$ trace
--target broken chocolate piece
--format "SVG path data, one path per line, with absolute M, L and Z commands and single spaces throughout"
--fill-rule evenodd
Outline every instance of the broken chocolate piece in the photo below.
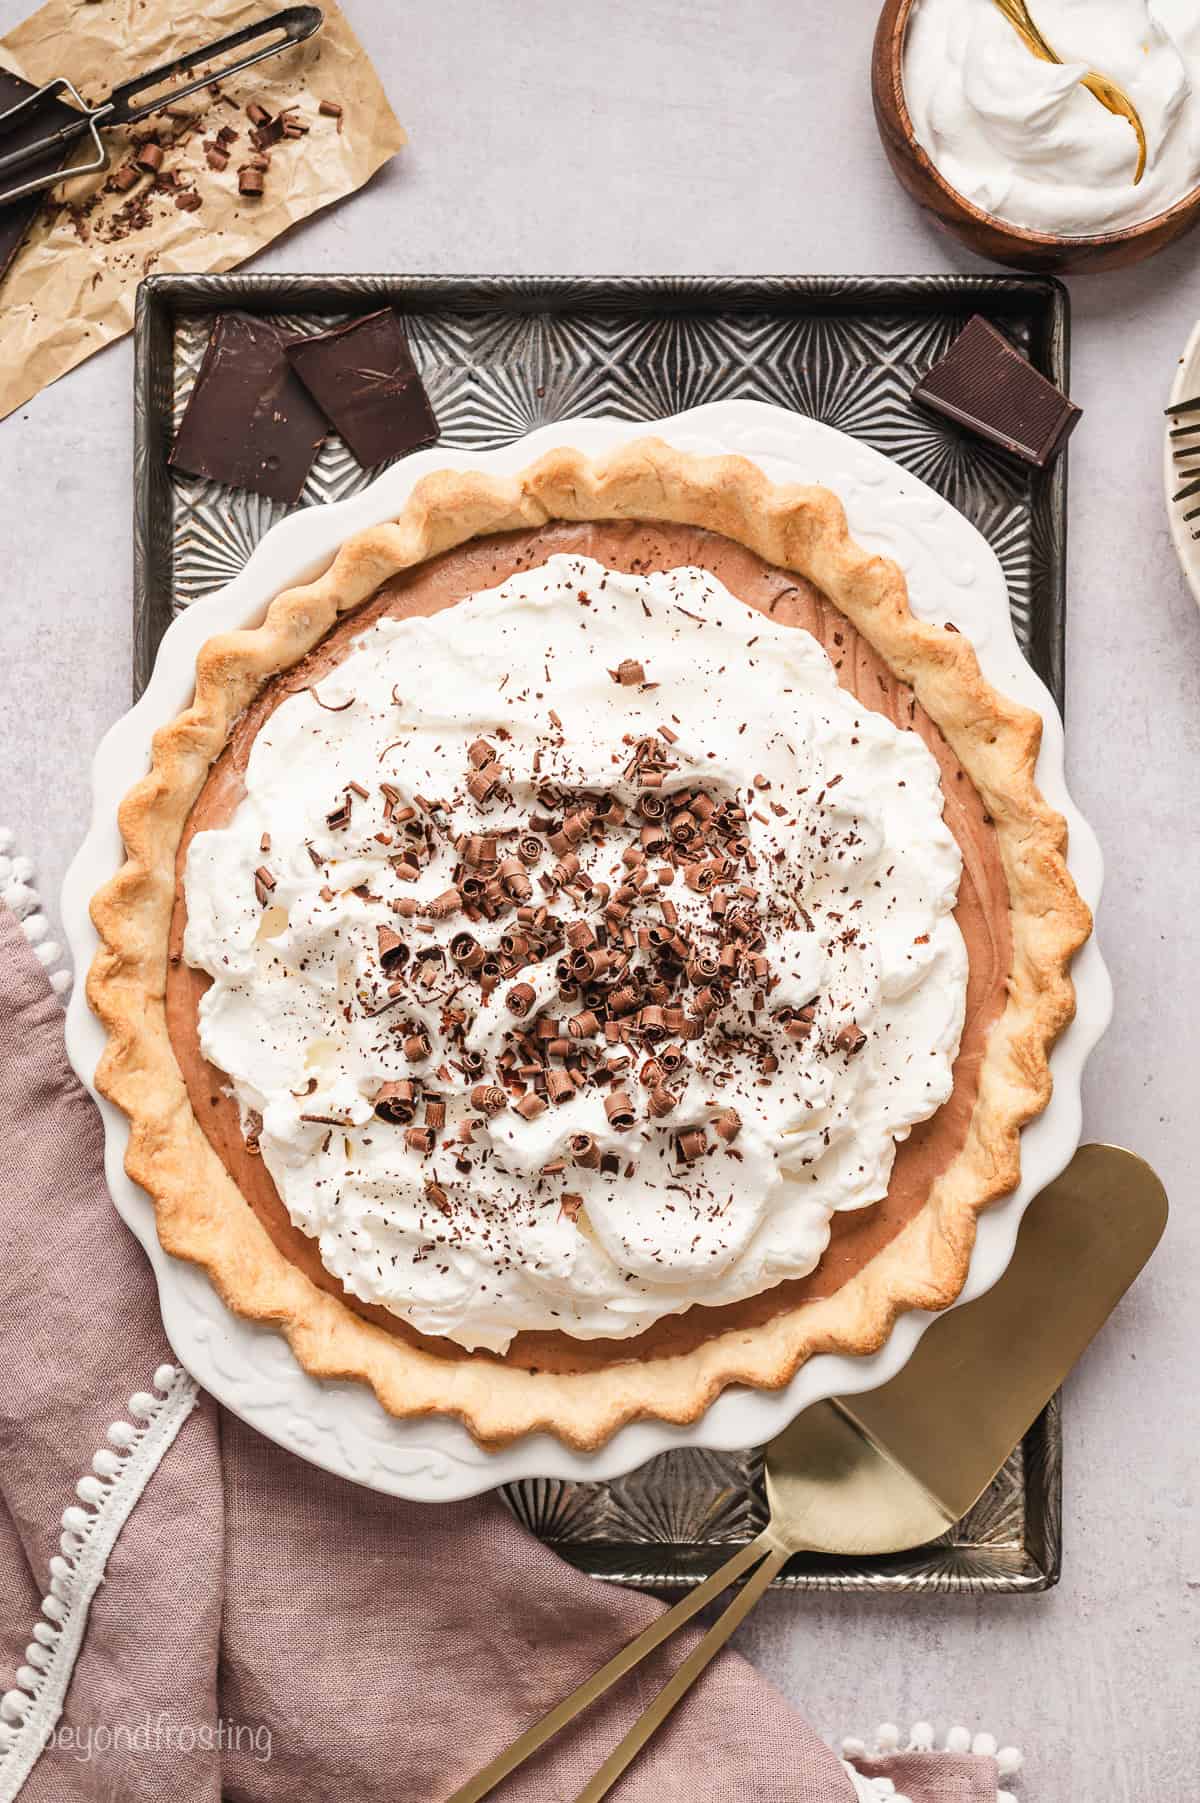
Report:
M 326 431 L 325 421 L 290 368 L 279 332 L 271 323 L 244 313 L 222 313 L 214 328 L 170 457 L 171 466 L 209 479 L 258 492 L 278 501 L 296 502 Z
M 391 309 L 384 310 L 317 335 L 291 340 L 286 350 L 293 367 L 359 462 L 369 468 L 437 440 L 439 428 L 414 363 L 399 319 Z
M 973 316 L 949 350 L 912 389 L 912 400 L 954 421 L 1039 468 L 1047 467 L 1078 422 L 1082 410 L 1042 375 L 982 315 Z

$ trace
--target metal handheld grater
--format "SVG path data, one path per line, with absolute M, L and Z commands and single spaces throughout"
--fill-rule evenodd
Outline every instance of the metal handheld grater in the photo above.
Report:
M 103 169 L 109 154 L 99 132 L 110 127 L 131 125 L 211 83 L 228 78 L 311 36 L 323 24 L 323 13 L 317 5 L 292 6 L 119 85 L 98 105 L 90 108 L 67 76 L 57 76 L 0 114 L 0 206 L 40 193 L 68 177 Z M 78 116 L 6 153 L 1 150 L 6 135 L 28 125 L 38 111 L 66 97 L 79 109 Z M 91 159 L 20 179 L 23 172 L 86 136 L 92 141 Z M 213 60 L 252 45 L 248 53 L 223 67 L 212 69 Z

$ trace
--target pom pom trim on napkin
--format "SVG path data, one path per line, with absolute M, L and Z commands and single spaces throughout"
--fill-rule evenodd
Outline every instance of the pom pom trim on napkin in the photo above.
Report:
M 900 1753 L 923 1754 L 942 1752 L 959 1756 L 968 1754 L 994 1759 L 999 1776 L 1005 1778 L 1015 1775 L 1023 1766 L 1023 1754 L 1013 1745 L 999 1746 L 995 1736 L 985 1731 L 972 1732 L 963 1725 L 948 1728 L 942 1748 L 937 1746 L 934 1727 L 927 1721 L 918 1721 L 912 1725 L 907 1740 L 895 1724 L 886 1722 L 877 1726 L 871 1743 L 856 1737 L 844 1737 L 840 1747 L 844 1765 L 855 1787 L 857 1803 L 911 1803 L 905 1795 L 897 1791 L 893 1779 L 886 1776 L 869 1776 L 857 1770 L 853 1762 L 868 1759 L 889 1759 Z M 1009 1790 L 998 1789 L 995 1803 L 1019 1803 Z
M 71 987 L 72 975 L 65 963 L 65 954 L 61 946 L 49 936 L 50 927 L 42 908 L 41 898 L 33 885 L 34 869 L 32 860 L 16 855 L 13 833 L 0 827 L 0 898 L 15 914 L 36 955 L 46 970 L 51 986 L 60 997 L 64 997 Z
M 198 1387 L 186 1373 L 167 1363 L 154 1371 L 153 1392 L 136 1392 L 129 1400 L 126 1419 L 115 1421 L 107 1431 L 108 1446 L 96 1451 L 90 1471 L 76 1485 L 78 1502 L 67 1507 L 62 1516 L 61 1552 L 50 1560 L 50 1587 L 13 1687 L 0 1696 L 0 1803 L 13 1803 L 61 1717 L 64 1700 L 86 1628 L 91 1602 L 104 1577 L 108 1559 L 124 1524 L 198 1398 Z

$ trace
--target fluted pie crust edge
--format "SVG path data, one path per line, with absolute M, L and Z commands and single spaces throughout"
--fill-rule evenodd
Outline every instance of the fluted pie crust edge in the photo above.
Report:
M 772 485 L 753 463 L 738 457 L 698 458 L 647 437 L 594 461 L 570 449 L 555 450 L 512 478 L 446 470 L 420 480 L 398 520 L 353 535 L 318 579 L 279 594 L 260 627 L 214 636 L 199 651 L 194 702 L 154 735 L 151 771 L 125 796 L 118 815 L 128 860 L 93 899 L 91 913 L 102 943 L 90 969 L 87 997 L 109 1034 L 96 1085 L 130 1117 L 126 1170 L 152 1197 L 165 1250 L 203 1266 L 231 1310 L 282 1330 L 301 1365 L 317 1378 L 364 1380 L 393 1416 L 456 1415 L 483 1444 L 502 1444 L 534 1430 L 548 1430 L 576 1449 L 594 1449 L 634 1418 L 693 1423 L 730 1383 L 776 1389 L 816 1353 L 870 1354 L 881 1348 L 899 1312 L 947 1307 L 965 1283 L 979 1210 L 1017 1185 L 1020 1128 L 1045 1108 L 1052 1088 L 1047 1055 L 1075 1008 L 1068 962 L 1090 933 L 1091 919 L 1065 865 L 1066 825 L 1034 786 L 1042 718 L 993 690 L 965 636 L 915 619 L 899 568 L 853 543 L 838 498 L 822 488 Z M 988 1039 L 966 1141 L 934 1184 L 923 1210 L 832 1296 L 788 1308 L 764 1325 L 725 1328 L 692 1351 L 616 1362 L 600 1371 L 560 1374 L 524 1370 L 484 1353 L 444 1359 L 393 1337 L 314 1284 L 278 1250 L 207 1139 L 192 1109 L 167 1029 L 165 992 L 177 849 L 188 814 L 236 721 L 265 682 L 304 657 L 343 614 L 365 601 L 391 576 L 478 536 L 566 521 L 631 520 L 705 527 L 814 582 L 914 693 L 971 777 L 993 821 L 1010 894 L 1013 960 L 1005 1006 Z

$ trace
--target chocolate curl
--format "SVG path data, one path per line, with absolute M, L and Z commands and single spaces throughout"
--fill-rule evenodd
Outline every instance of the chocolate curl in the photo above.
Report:
M 522 836 L 518 844 L 518 855 L 525 866 L 534 867 L 540 860 L 544 849 L 541 839 L 532 833 Z
M 642 794 L 637 804 L 637 811 L 644 820 L 652 822 L 661 820 L 665 816 L 666 802 L 662 796 L 654 794 Z
M 427 1096 L 425 1100 L 424 1113 L 425 1124 L 436 1131 L 440 1131 L 445 1126 L 446 1106 L 444 1101 L 441 1097 L 433 1096 Z
M 856 1023 L 847 1023 L 840 1028 L 834 1040 L 835 1046 L 849 1055 L 854 1055 L 863 1049 L 867 1042 L 867 1036 Z
M 651 822 L 644 825 L 640 831 L 640 841 L 643 851 L 649 855 L 659 851 L 666 843 L 666 835 L 663 825 L 658 822 Z
M 699 893 L 706 893 L 711 889 L 720 871 L 720 866 L 712 862 L 700 864 L 695 863 L 688 866 L 685 871 L 685 880 L 688 887 Z
M 667 1076 L 673 1075 L 686 1066 L 688 1061 L 686 1055 L 681 1048 L 674 1046 L 660 1048 L 657 1057 L 657 1061 Z M 686 1025 L 686 1021 L 681 1021 L 679 1029 L 671 1029 L 682 1031 Z
M 485 961 L 486 954 L 483 949 L 471 934 L 463 932 L 456 935 L 450 942 L 450 952 L 452 960 L 461 968 L 468 972 L 478 971 Z
M 579 983 L 593 982 L 607 966 L 608 961 L 603 952 L 581 948 L 573 953 L 569 960 L 569 967 L 572 975 Z
M 584 1197 L 576 1192 L 563 1192 L 560 1202 L 560 1216 L 573 1222 L 577 1220 L 584 1205 Z
M 560 1105 L 575 1094 L 575 1088 L 570 1078 L 564 1071 L 550 1070 L 547 1074 L 546 1083 L 549 1100 L 556 1105 Z
M 677 1099 L 665 1086 L 650 1091 L 648 1098 L 648 1105 L 651 1115 L 656 1118 L 662 1118 L 671 1113 L 677 1105 Z
M 392 862 L 392 869 L 398 880 L 408 882 L 414 881 L 420 876 L 420 867 L 411 853 L 407 852 Z
M 634 1126 L 636 1117 L 632 1102 L 627 1092 L 620 1089 L 609 1094 L 605 1099 L 605 1111 L 610 1124 L 616 1132 L 627 1132 Z
M 708 954 L 698 954 L 687 962 L 686 969 L 689 980 L 698 985 L 709 983 L 719 975 L 721 967 L 718 958 Z
M 596 1013 L 591 1009 L 587 1009 L 569 1018 L 567 1024 L 569 1036 L 577 1040 L 593 1037 L 600 1029 L 600 1022 Z
M 694 1008 L 701 1018 L 706 1018 L 715 1012 L 723 1005 L 726 998 L 723 991 L 717 986 L 705 986 L 695 993 Z
M 642 1007 L 639 1017 L 639 1026 L 645 1038 L 652 1043 L 664 1037 L 667 1031 L 665 1011 L 659 1004 Z
M 410 948 L 400 935 L 387 926 L 380 926 L 377 930 L 377 944 L 379 961 L 384 972 L 390 976 L 402 970 L 410 955 Z
M 598 942 L 596 932 L 589 922 L 582 920 L 574 920 L 568 927 L 565 934 L 567 946 L 574 951 L 587 950 Z
M 431 1043 L 427 1032 L 422 1028 L 407 1034 L 402 1043 L 405 1056 L 412 1062 L 419 1062 L 429 1057 L 431 1052 Z
M 428 904 L 428 914 L 435 919 L 446 919 L 461 909 L 463 899 L 457 886 L 451 886 Z
M 609 1013 L 618 1016 L 629 1014 L 639 1006 L 640 994 L 637 988 L 631 985 L 623 985 L 613 991 L 608 998 Z
M 601 1161 L 601 1155 L 594 1137 L 588 1133 L 578 1133 L 571 1136 L 568 1142 L 568 1147 L 574 1164 L 584 1169 L 598 1169 Z
M 500 863 L 497 874 L 504 892 L 510 900 L 524 901 L 529 899 L 532 893 L 532 886 L 528 875 L 519 857 L 510 857 Z
M 463 1072 L 469 1076 L 476 1076 L 484 1069 L 485 1059 L 482 1052 L 473 1048 L 464 1048 L 460 1056 L 460 1062 Z
M 557 1038 L 559 1033 L 559 1023 L 551 1017 L 543 1015 L 537 1019 L 534 1029 L 534 1036 L 536 1041 L 548 1041 Z
M 662 1086 L 664 1075 L 664 1069 L 662 1063 L 654 1058 L 649 1058 L 643 1064 L 639 1073 L 639 1079 L 643 1086 L 649 1089 L 654 1089 Z
M 581 867 L 578 857 L 569 852 L 557 861 L 553 867 L 551 873 L 554 883 L 560 886 L 564 886 L 571 883 L 580 873 Z
M 448 1193 L 441 1184 L 432 1179 L 427 1179 L 424 1188 L 424 1192 L 428 1201 L 446 1215 L 450 1213 L 450 1205 Z
M 728 1108 L 714 1118 L 712 1122 L 714 1130 L 721 1140 L 731 1145 L 737 1138 L 742 1126 L 741 1117 L 734 1108 Z
M 636 686 L 642 684 L 645 680 L 645 673 L 643 665 L 639 661 L 632 659 L 624 659 L 615 670 L 610 670 L 609 674 L 613 681 L 622 686 Z
M 411 1149 L 423 1155 L 427 1154 L 433 1150 L 436 1136 L 432 1128 L 422 1125 L 408 1127 L 405 1136 L 406 1145 Z
M 378 1118 L 390 1124 L 404 1126 L 413 1120 L 418 1093 L 417 1086 L 408 1079 L 383 1083 L 374 1100 L 374 1112 Z
M 473 1087 L 470 1093 L 471 1106 L 490 1117 L 502 1112 L 507 1106 L 507 1098 L 503 1089 L 497 1086 L 480 1084 Z
M 698 824 L 693 814 L 685 808 L 673 815 L 670 824 L 670 836 L 673 842 L 679 845 L 687 845 L 697 836 Z
M 483 737 L 477 739 L 468 747 L 467 754 L 468 760 L 474 768 L 480 769 L 495 761 L 498 755 L 495 748 Z
M 616 827 L 623 823 L 625 818 L 625 809 L 616 797 L 609 792 L 596 798 L 591 805 L 595 820 L 606 826 Z
M 491 763 L 473 771 L 468 777 L 466 786 L 473 799 L 481 803 L 486 802 L 492 796 L 499 785 L 502 772 L 499 763 Z
M 460 844 L 459 848 L 464 861 L 474 867 L 495 864 L 497 855 L 497 847 L 495 838 L 478 835 L 467 835 Z
M 516 1110 L 526 1121 L 532 1121 L 546 1111 L 547 1103 L 542 1097 L 533 1092 L 528 1092 L 516 1103 Z
M 506 959 L 510 961 L 513 968 L 517 968 L 526 958 L 531 949 L 532 943 L 526 934 L 518 932 L 506 932 L 500 939 L 500 949 Z
M 690 1164 L 703 1155 L 706 1148 L 706 1135 L 703 1127 L 691 1127 L 676 1135 L 675 1144 L 679 1162 Z
M 276 887 L 276 880 L 267 866 L 263 865 L 255 869 L 254 878 L 255 894 L 260 906 L 267 906 L 270 896 Z
M 513 986 L 507 993 L 506 1004 L 510 1012 L 520 1017 L 527 1015 L 536 998 L 536 993 L 531 984 L 520 983 Z

